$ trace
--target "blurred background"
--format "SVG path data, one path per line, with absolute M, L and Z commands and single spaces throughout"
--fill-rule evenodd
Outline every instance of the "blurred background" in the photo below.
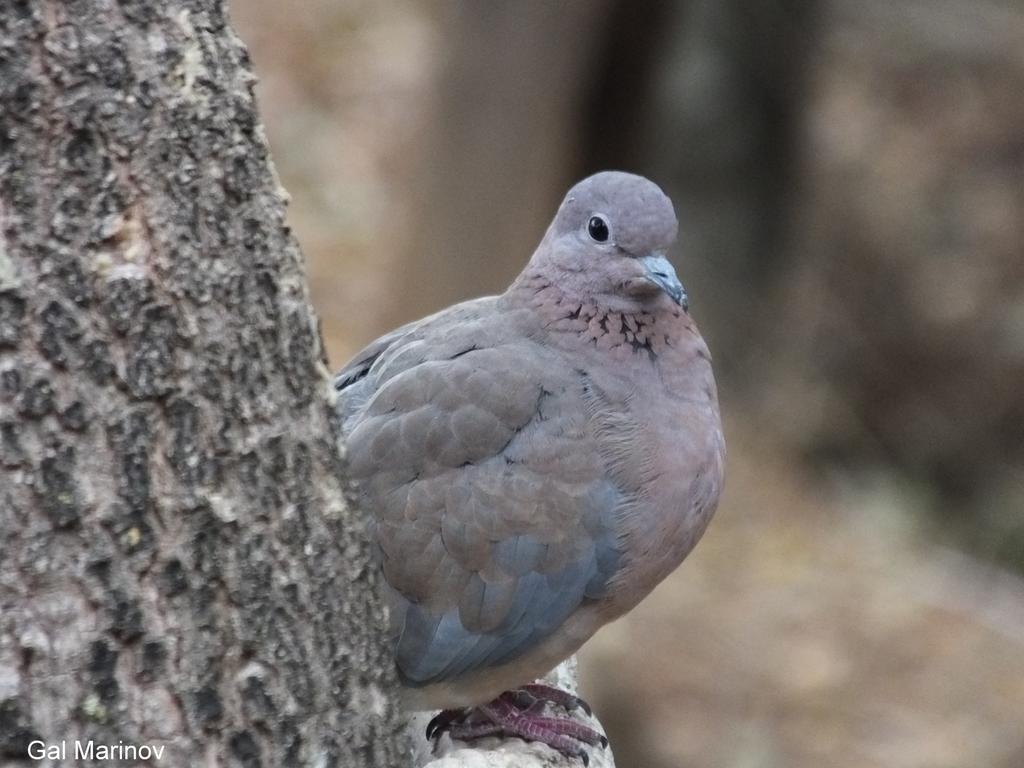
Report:
M 581 653 L 583 692 L 603 717 L 622 768 L 846 768 L 1021 768 L 1024 764 L 1024 3 L 1005 0 L 741 0 L 438 2 L 407 0 L 231 0 L 234 20 L 254 59 L 262 110 L 280 177 L 293 199 L 289 217 L 305 252 L 333 367 L 393 326 L 471 296 L 502 291 L 526 261 L 567 187 L 586 174 L 611 167 L 644 173 L 662 185 L 675 202 L 682 227 L 674 259 L 715 357 L 730 453 L 726 494 L 708 534 L 688 561 L 635 612 L 599 634 Z

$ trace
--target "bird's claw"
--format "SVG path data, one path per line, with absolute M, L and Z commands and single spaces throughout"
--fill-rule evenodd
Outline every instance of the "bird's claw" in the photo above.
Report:
M 441 711 L 430 720 L 426 727 L 425 734 L 427 740 L 432 740 L 453 726 L 464 721 L 471 710 L 459 709 L 448 709 Z

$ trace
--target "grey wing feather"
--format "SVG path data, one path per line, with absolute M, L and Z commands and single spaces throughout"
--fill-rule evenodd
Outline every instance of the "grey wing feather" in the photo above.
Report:
M 368 398 L 387 377 L 397 372 L 394 365 L 388 366 L 390 370 L 380 371 L 386 364 L 394 361 L 396 353 L 408 353 L 416 349 L 419 341 L 436 333 L 437 329 L 470 323 L 493 305 L 496 297 L 485 297 L 460 304 L 427 317 L 404 325 L 380 337 L 368 345 L 343 366 L 334 377 L 333 386 L 339 394 L 337 409 L 344 425 L 348 419 L 360 410 Z M 406 366 L 420 362 L 427 357 L 426 351 L 422 357 L 406 355 Z M 372 375 L 375 371 L 382 377 Z
M 409 326 L 383 338 L 342 371 L 339 410 L 345 420 L 350 467 L 366 508 L 373 513 L 387 581 L 392 588 L 396 659 L 402 677 L 411 685 L 424 685 L 511 661 L 547 638 L 586 600 L 602 597 L 620 562 L 619 541 L 615 521 L 624 500 L 622 492 L 606 478 L 599 455 L 586 451 L 586 420 L 571 381 L 558 377 L 558 360 L 544 359 L 547 352 L 520 339 L 509 340 L 479 312 L 464 309 L 459 322 Z
M 414 328 L 416 324 L 408 324 L 377 339 L 361 351 L 336 374 L 334 380 L 334 388 L 339 391 L 351 386 L 366 376 L 373 364 L 391 345 L 405 336 Z

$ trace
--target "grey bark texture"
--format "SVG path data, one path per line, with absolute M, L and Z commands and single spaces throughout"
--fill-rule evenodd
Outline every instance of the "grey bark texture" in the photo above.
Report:
M 22 765 L 30 740 L 164 745 L 163 766 L 388 766 L 408 763 L 403 727 L 394 703 L 392 663 L 379 632 L 387 624 L 373 595 L 377 577 L 360 517 L 345 504 L 329 381 L 300 253 L 284 221 L 285 204 L 257 117 L 246 51 L 229 27 L 219 0 L 7 0 L 0 10 L 0 765 Z

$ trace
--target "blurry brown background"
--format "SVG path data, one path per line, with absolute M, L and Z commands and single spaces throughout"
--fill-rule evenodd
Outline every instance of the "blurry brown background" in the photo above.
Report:
M 638 171 L 658 181 L 674 199 L 682 225 L 674 260 L 715 355 L 731 453 L 726 495 L 707 536 L 681 569 L 634 613 L 601 633 L 582 651 L 583 691 L 603 717 L 622 768 L 775 768 L 848 767 L 1022 768 L 1024 752 L 1024 4 L 1007 0 L 759 0 L 436 2 L 405 0 L 232 0 L 233 16 L 254 58 L 264 119 L 282 182 L 293 197 L 290 218 L 305 251 L 333 367 L 389 327 L 471 296 L 500 291 L 525 262 L 568 185 L 604 167 Z

